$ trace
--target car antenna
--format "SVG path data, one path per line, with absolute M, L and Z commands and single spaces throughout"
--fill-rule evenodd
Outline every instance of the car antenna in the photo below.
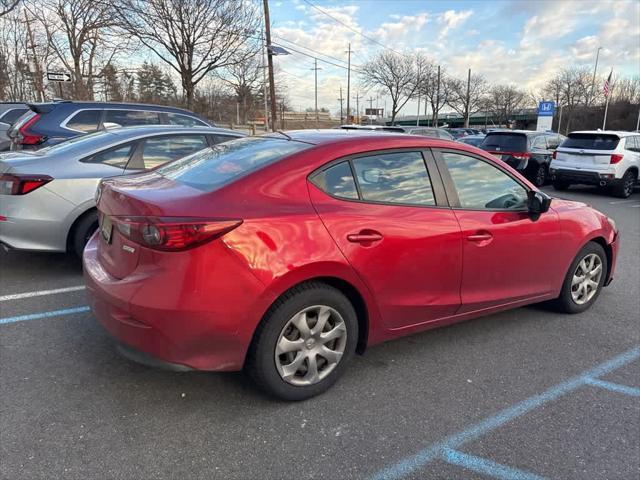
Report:
M 290 136 L 286 133 L 280 130 L 278 130 L 275 132 L 284 136 L 289 140 L 293 140 L 291 136 Z

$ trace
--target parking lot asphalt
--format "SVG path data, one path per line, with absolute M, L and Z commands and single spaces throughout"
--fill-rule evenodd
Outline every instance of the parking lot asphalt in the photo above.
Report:
M 405 478 L 410 479 L 495 478 L 631 479 L 640 477 L 640 229 L 640 192 L 623 201 L 587 188 L 575 188 L 558 196 L 588 202 L 616 220 L 623 237 L 615 280 L 590 311 L 572 316 L 558 314 L 539 306 L 531 306 L 419 334 L 371 348 L 351 364 L 344 377 L 327 394 L 299 403 L 284 403 L 264 397 L 240 373 L 216 374 L 199 372 L 177 373 L 144 367 L 118 356 L 109 338 L 87 310 L 84 293 L 79 262 L 63 255 L 0 252 L 0 477 L 4 479 L 142 479 L 169 478 L 192 479 L 344 479 Z M 60 293 L 21 297 L 23 293 L 62 289 Z M 58 312 L 43 318 L 43 312 Z

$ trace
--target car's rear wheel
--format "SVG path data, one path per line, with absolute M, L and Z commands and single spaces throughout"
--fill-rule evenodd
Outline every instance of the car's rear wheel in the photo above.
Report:
M 350 302 L 339 290 L 323 283 L 311 282 L 293 288 L 282 296 L 269 310 L 257 330 L 247 358 L 246 371 L 256 384 L 268 393 L 284 400 L 302 400 L 325 392 L 342 374 L 347 364 L 353 355 L 357 344 L 358 328 L 356 313 Z
M 612 194 L 617 197 L 624 198 L 628 198 L 633 192 L 634 186 L 636 182 L 636 175 L 634 171 L 628 170 L 619 181 L 615 183 L 612 189 Z
M 86 244 L 98 227 L 98 218 L 96 210 L 91 210 L 83 215 L 77 222 L 74 227 L 72 241 L 72 246 L 73 252 L 77 257 L 81 258 Z
M 538 164 L 533 170 L 532 181 L 538 188 L 544 186 L 547 178 L 547 168 L 545 164 Z
M 568 189 L 571 185 L 569 182 L 561 180 L 555 180 L 554 182 L 553 180 L 553 185 L 554 189 L 560 191 L 564 191 Z
M 564 280 L 561 293 L 555 303 L 559 310 L 568 313 L 580 313 L 591 307 L 600 294 L 604 284 L 608 267 L 606 254 L 602 246 L 595 242 L 589 242 L 577 255 L 571 265 Z

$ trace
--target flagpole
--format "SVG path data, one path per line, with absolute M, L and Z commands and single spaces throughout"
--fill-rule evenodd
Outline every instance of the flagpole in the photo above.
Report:
M 605 84 L 606 90 L 606 99 L 604 116 L 602 130 L 606 130 L 606 125 L 608 110 L 609 102 L 613 88 L 613 84 L 611 83 L 612 73 L 612 69 L 607 80 Z

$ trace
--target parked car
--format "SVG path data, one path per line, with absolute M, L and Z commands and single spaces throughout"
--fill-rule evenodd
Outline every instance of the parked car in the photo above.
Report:
M 406 133 L 408 134 L 425 136 L 435 138 L 439 138 L 452 141 L 454 140 L 453 136 L 446 130 L 442 128 L 415 126 L 401 126 L 395 125 L 391 126 L 373 125 L 342 125 L 338 128 L 346 130 L 362 130 L 397 133 Z
M 614 222 L 585 204 L 551 198 L 492 156 L 467 145 L 411 135 L 377 135 L 364 132 L 329 130 L 289 132 L 230 141 L 144 174 L 104 180 L 98 190 L 100 227 L 84 251 L 84 273 L 92 309 L 100 323 L 118 340 L 122 352 L 147 363 L 161 362 L 179 368 L 219 371 L 246 370 L 257 385 L 281 399 L 300 400 L 323 392 L 341 376 L 355 352 L 392 338 L 536 302 L 551 300 L 562 312 L 577 313 L 588 309 L 613 277 L 619 237 Z
M 28 104 L 29 110 L 13 126 L 8 132 L 12 143 L 11 150 L 37 149 L 56 144 L 66 139 L 112 127 L 139 126 L 164 124 L 190 127 L 213 126 L 213 124 L 191 112 L 178 108 L 155 105 L 125 103 L 97 102 L 56 101 L 48 103 Z
M 238 132 L 206 127 L 151 126 L 147 127 L 127 127 L 89 134 L 71 139 L 59 144 L 36 151 L 12 152 L 0 154 L 0 244 L 16 249 L 59 252 L 70 251 L 80 255 L 86 242 L 97 227 L 97 216 L 94 198 L 99 179 L 147 170 L 226 140 L 243 135 Z
M 460 138 L 456 141 L 463 143 L 474 146 L 479 147 L 482 142 L 484 141 L 485 135 L 483 134 L 478 134 L 476 135 L 468 135 Z
M 481 132 L 478 130 L 467 128 L 448 128 L 446 129 L 456 140 L 464 137 L 470 135 L 475 135 Z
M 29 109 L 26 105 L 21 103 L 5 102 L 0 102 L 0 152 L 9 150 L 11 143 L 7 133 L 9 129 L 17 119 L 25 113 Z
M 554 188 L 558 190 L 565 190 L 573 184 L 597 185 L 601 187 L 609 187 L 614 196 L 628 198 L 633 193 L 634 185 L 638 184 L 640 165 L 640 134 L 633 132 L 603 131 L 580 131 L 570 133 L 553 155 L 550 171 Z
M 548 172 L 553 153 L 564 137 L 556 133 L 550 132 L 540 132 L 521 130 L 498 130 L 488 132 L 479 148 L 489 152 L 520 172 L 537 186 L 541 187 L 547 182 Z

